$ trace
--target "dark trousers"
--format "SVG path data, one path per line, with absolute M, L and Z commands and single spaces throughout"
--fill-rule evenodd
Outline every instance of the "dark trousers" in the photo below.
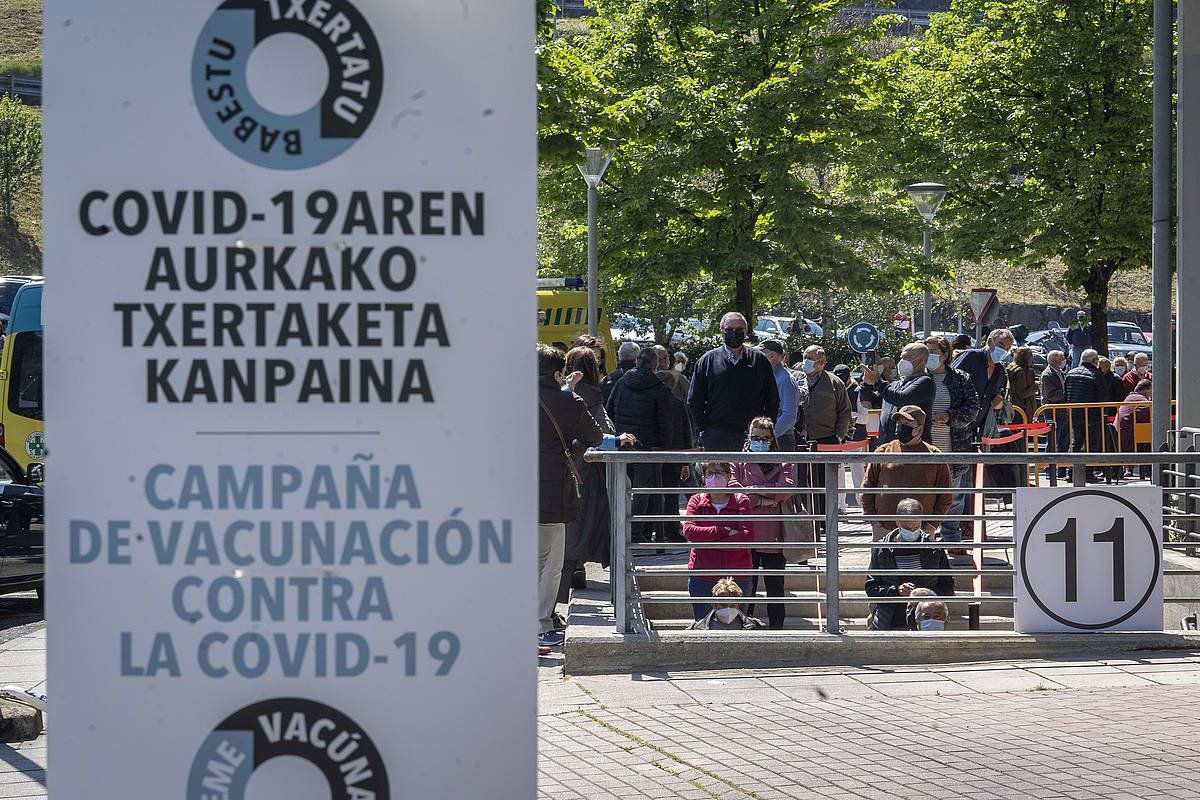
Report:
M 659 487 L 661 478 L 661 464 L 636 463 L 629 466 L 629 474 L 633 487 Z M 634 516 L 656 514 L 662 509 L 662 495 L 644 494 L 633 494 L 632 512 Z M 632 538 L 635 542 L 644 543 L 650 541 L 654 527 L 654 523 L 643 523 L 635 522 L 632 526 Z
M 759 569 L 783 569 L 787 565 L 783 553 L 756 551 L 752 552 L 754 568 Z M 786 616 L 786 605 L 781 603 L 766 603 L 766 607 L 769 625 L 769 629 L 783 629 Z M 762 576 L 767 597 L 782 597 L 785 590 L 785 578 L 781 576 Z M 757 594 L 759 578 L 756 574 L 752 579 L 751 589 L 748 596 L 752 599 Z M 748 608 L 747 614 L 753 616 L 755 612 L 755 604 L 751 603 Z
M 1071 448 L 1071 427 L 1069 410 L 1061 409 L 1054 412 L 1053 419 L 1055 426 L 1055 446 L 1057 452 L 1070 452 Z M 1047 414 L 1048 420 L 1051 415 Z
M 709 428 L 703 431 L 701 445 L 703 450 L 709 452 L 741 452 L 746 439 L 748 430 L 732 429 Z
M 682 527 L 682 522 L 664 522 L 655 525 L 657 542 L 683 542 Z M 682 486 L 681 472 L 683 465 L 677 463 L 661 464 L 660 485 L 665 488 L 676 488 Z M 680 507 L 680 494 L 675 494 L 661 495 L 661 510 L 656 513 L 667 514 L 674 514 L 678 512 Z

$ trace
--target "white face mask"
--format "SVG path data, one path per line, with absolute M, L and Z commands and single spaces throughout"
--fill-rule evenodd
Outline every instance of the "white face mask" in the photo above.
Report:
M 680 373 L 684 372 L 685 366 L 683 363 L 676 363 L 674 369 Z
M 1136 372 L 1141 376 L 1145 376 L 1149 370 L 1147 366 L 1136 366 Z
M 728 624 L 732 623 L 739 613 L 739 609 L 735 607 L 727 607 L 716 609 L 714 613 L 715 617 L 723 624 Z
M 911 377 L 914 373 L 915 369 L 913 363 L 905 359 L 901 359 L 897 364 L 897 372 L 900 378 L 905 379 Z
M 919 621 L 919 630 L 924 631 L 944 631 L 946 625 L 944 621 L 939 619 L 923 619 Z

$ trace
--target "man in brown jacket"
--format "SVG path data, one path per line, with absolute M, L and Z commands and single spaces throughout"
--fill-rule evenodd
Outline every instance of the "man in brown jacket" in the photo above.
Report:
M 950 470 L 947 464 L 915 464 L 897 463 L 869 464 L 861 487 L 865 490 L 879 488 L 905 488 L 915 490 L 909 493 L 872 493 L 866 490 L 861 496 L 864 515 L 895 515 L 898 503 L 907 497 L 917 500 L 928 515 L 946 515 L 952 503 Z M 877 449 L 875 453 L 941 453 L 938 448 L 921 440 L 926 417 L 920 406 L 906 405 L 891 416 L 896 425 L 896 438 Z M 894 520 L 872 523 L 873 539 L 877 541 L 898 526 Z M 921 525 L 930 534 L 938 529 L 939 522 L 927 521 Z M 946 490 L 921 492 L 921 489 Z

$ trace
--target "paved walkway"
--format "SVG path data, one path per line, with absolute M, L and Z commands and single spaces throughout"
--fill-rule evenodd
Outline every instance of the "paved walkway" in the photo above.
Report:
M 1200 654 L 1156 653 L 1139 658 L 1094 662 L 1041 662 L 944 666 L 738 672 L 691 672 L 562 678 L 549 663 L 542 669 L 540 693 L 540 798 L 708 798 L 763 800 L 779 798 L 1194 798 L 1200 795 Z
M 1169 652 L 1090 662 L 1040 661 L 1017 664 L 675 672 L 563 678 L 558 659 L 543 659 L 539 671 L 540 799 L 561 800 L 685 798 L 735 800 L 798 798 L 1194 798 L 1200 795 L 1200 653 Z M 32 742 L 0 746 L 0 798 L 46 798 L 46 749 L 44 736 Z M 14 683 L 45 690 L 45 629 L 37 627 L 0 643 L 0 684 Z

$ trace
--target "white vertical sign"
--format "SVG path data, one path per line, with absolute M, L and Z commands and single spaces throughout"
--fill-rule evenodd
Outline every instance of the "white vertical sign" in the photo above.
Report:
M 50 789 L 56 797 L 316 798 L 533 797 L 535 790 L 535 453 L 533 356 L 536 135 L 532 5 L 521 0 L 459 3 L 442 0 L 46 0 L 45 210 L 47 308 L 49 682 L 54 712 Z
M 1110 488 L 1054 488 L 1017 490 L 1015 497 L 1014 558 L 1016 573 L 1014 580 L 1016 603 L 1015 624 L 1017 632 L 1089 632 L 1110 630 L 1161 631 L 1163 623 L 1162 522 L 1162 492 L 1158 487 L 1114 487 Z

